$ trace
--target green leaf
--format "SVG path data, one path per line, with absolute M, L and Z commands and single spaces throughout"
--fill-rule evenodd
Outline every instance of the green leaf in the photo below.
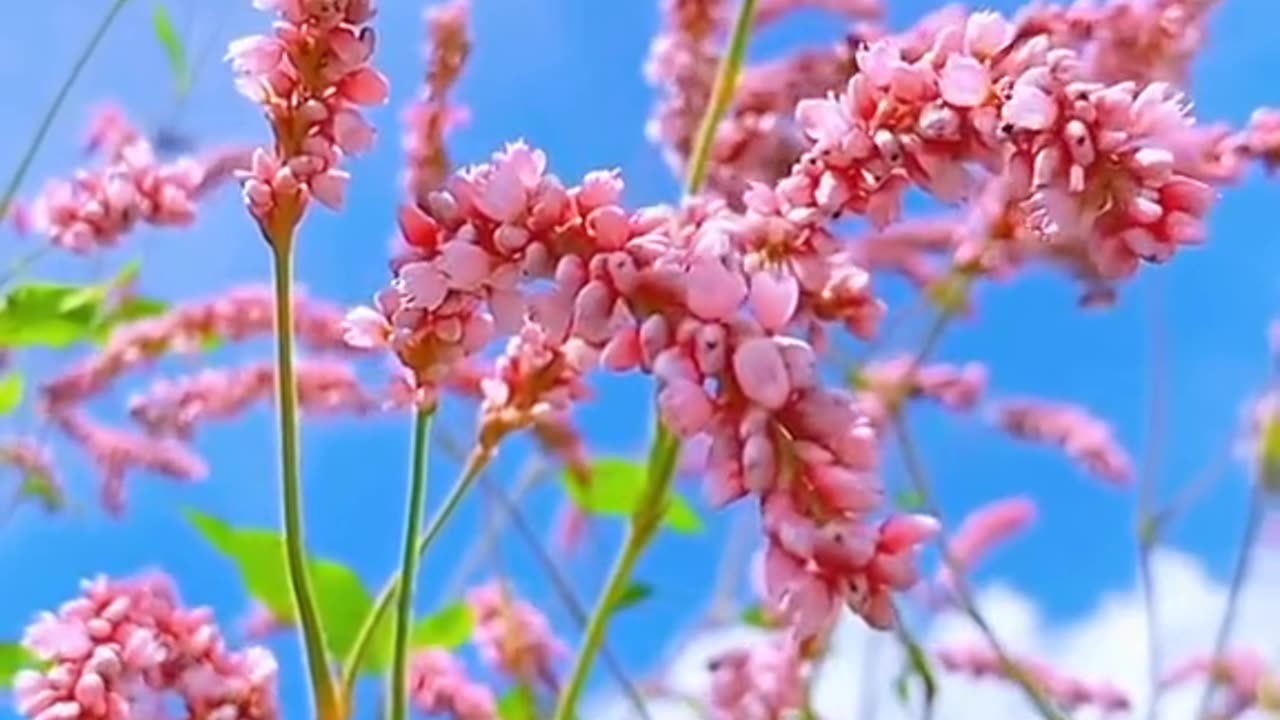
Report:
M 0 378 L 0 415 L 7 415 L 12 413 L 21 405 L 25 389 L 25 378 L 20 372 L 12 372 Z
M 1262 482 L 1267 489 L 1272 490 L 1280 489 L 1280 420 L 1272 418 L 1266 424 L 1263 430 L 1261 445 L 1260 469 Z
M 446 649 L 454 649 L 466 643 L 471 637 L 475 624 L 475 616 L 470 606 L 462 602 L 457 602 L 446 607 L 432 615 L 423 618 L 414 626 L 411 636 L 412 647 L 438 647 Z
M 153 29 L 156 36 L 163 47 L 176 80 L 176 88 L 179 96 L 185 96 L 190 89 L 191 77 L 185 47 L 165 5 L 157 2 L 153 10 Z
M 653 595 L 654 589 L 652 585 L 643 582 L 635 581 L 626 587 L 618 596 L 613 604 L 612 613 L 617 613 L 639 604 Z
M 589 485 L 579 484 L 567 471 L 563 476 L 566 487 L 574 502 L 586 512 L 599 515 L 629 517 L 636 511 L 644 496 L 647 475 L 645 466 L 625 459 L 605 457 L 598 460 L 592 465 L 592 479 Z M 687 499 L 678 493 L 672 492 L 664 518 L 664 524 L 677 532 L 688 534 L 700 532 L 703 528 L 702 520 Z
M 503 720 L 538 720 L 538 711 L 536 698 L 531 688 L 524 683 L 509 690 L 499 701 L 498 710 L 499 717 Z
M 216 548 L 235 563 L 250 594 L 270 610 L 273 615 L 285 622 L 294 622 L 295 615 L 292 597 L 288 584 L 283 537 L 274 530 L 236 528 L 213 516 L 188 509 L 186 515 L 195 528 Z M 339 562 L 326 559 L 309 558 L 308 565 L 314 587 L 320 618 L 324 626 L 329 653 L 338 657 L 345 657 L 353 646 L 360 624 L 373 607 L 373 598 L 354 571 Z
M 35 665 L 35 660 L 22 645 L 15 643 L 0 643 L 0 690 L 11 686 L 14 676 L 21 670 Z
M 102 314 L 107 294 L 102 286 L 88 286 L 46 282 L 30 282 L 15 287 L 0 300 L 0 347 L 13 348 L 39 346 L 60 349 L 92 338 Z

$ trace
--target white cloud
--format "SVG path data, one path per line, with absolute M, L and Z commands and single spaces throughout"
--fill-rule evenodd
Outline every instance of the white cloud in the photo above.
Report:
M 1030 597 L 1004 584 L 985 586 L 978 594 L 979 606 L 1011 653 L 1045 660 L 1058 669 L 1084 679 L 1110 682 L 1126 690 L 1136 705 L 1132 717 L 1145 717 L 1148 692 L 1146 623 L 1141 591 L 1136 584 L 1124 591 L 1104 593 L 1088 616 L 1065 622 L 1047 622 Z M 838 627 L 832 652 L 815 685 L 815 708 L 824 720 L 915 720 L 919 709 L 902 707 L 892 687 L 903 662 L 892 636 L 870 634 L 858 621 L 850 620 Z M 1225 605 L 1226 585 L 1207 575 L 1198 561 L 1178 551 L 1160 550 L 1153 558 L 1164 668 L 1210 649 Z M 1252 648 L 1274 663 L 1280 654 L 1280 557 L 1265 550 L 1255 554 L 1255 563 L 1237 615 L 1234 646 Z M 1016 687 L 1000 681 L 974 680 L 941 674 L 941 690 L 934 714 L 935 720 L 1030 720 L 1037 717 Z M 705 661 L 721 650 L 750 641 L 760 633 L 749 628 L 730 628 L 701 635 L 676 654 L 664 679 L 668 685 L 692 696 L 704 697 L 708 679 Z M 946 615 L 919 633 L 927 649 L 976 640 L 982 636 L 960 615 Z M 1160 720 L 1192 720 L 1203 686 L 1190 685 L 1166 694 L 1161 702 Z M 650 708 L 655 720 L 699 720 L 697 713 L 678 703 L 660 702 Z M 609 720 L 631 720 L 635 713 L 625 704 L 611 699 L 589 716 Z M 1084 720 L 1099 717 L 1096 712 L 1078 711 L 1072 717 Z

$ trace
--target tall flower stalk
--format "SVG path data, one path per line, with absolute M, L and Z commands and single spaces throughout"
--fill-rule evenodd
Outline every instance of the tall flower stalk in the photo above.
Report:
M 293 265 L 297 231 L 312 197 L 335 210 L 342 206 L 349 176 L 338 167 L 344 155 L 369 149 L 375 133 L 359 112 L 359 106 L 384 103 L 390 91 L 386 79 L 369 64 L 375 45 L 375 32 L 366 24 L 376 15 L 373 0 L 352 0 L 342 3 L 320 3 L 281 0 L 255 4 L 278 15 L 272 35 L 256 35 L 233 41 L 228 52 L 241 94 L 262 106 L 274 135 L 274 146 L 255 150 L 250 169 L 242 174 L 244 199 L 271 249 L 274 265 L 281 461 L 281 488 L 285 533 L 285 557 L 291 590 L 298 613 L 316 715 L 322 720 L 340 720 L 350 699 L 340 696 L 329 666 L 325 638 L 307 568 L 301 480 L 296 373 L 294 360 Z
M 415 416 L 411 456 L 410 489 L 404 535 L 396 619 L 395 623 L 391 682 L 390 717 L 394 720 L 405 720 L 408 710 L 408 659 L 409 637 L 413 619 L 414 588 L 420 556 L 415 545 L 420 531 L 427 491 L 430 428 L 435 408 L 419 409 Z

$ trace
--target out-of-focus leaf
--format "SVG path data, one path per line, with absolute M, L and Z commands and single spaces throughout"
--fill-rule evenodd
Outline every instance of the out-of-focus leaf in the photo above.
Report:
M 498 713 L 501 720 L 538 720 L 538 711 L 536 698 L 531 688 L 526 685 L 522 684 L 511 689 L 499 700 Z
M 11 686 L 14 676 L 21 670 L 35 665 L 35 660 L 23 646 L 17 643 L 8 642 L 0 644 L 0 689 L 5 689 Z
M 592 465 L 591 482 L 585 486 L 577 481 L 566 472 L 563 477 L 565 485 L 571 497 L 580 508 L 591 514 L 630 517 L 644 498 L 647 476 L 645 467 L 641 464 L 623 459 L 606 457 L 598 460 Z M 664 518 L 664 524 L 677 532 L 688 534 L 697 533 L 703 529 L 702 520 L 687 499 L 682 495 L 672 492 Z
M 164 49 L 175 78 L 177 92 L 179 96 L 186 95 L 190 88 L 191 81 L 189 65 L 184 44 L 165 5 L 157 2 L 153 10 L 153 31 Z
M 897 505 L 900 510 L 907 511 L 916 511 L 924 509 L 926 504 L 924 496 L 919 491 L 912 489 L 905 489 L 896 496 Z
M 448 650 L 456 649 L 470 640 L 475 624 L 475 615 L 466 603 L 459 602 L 446 606 L 433 614 L 419 619 L 411 630 L 410 646 L 414 648 L 436 647 Z M 362 672 L 383 673 L 391 666 L 394 631 L 394 614 L 388 610 L 374 629 L 369 651 L 366 654 Z
M 1266 488 L 1273 491 L 1280 489 L 1280 420 L 1274 419 L 1268 419 L 1264 427 L 1261 440 L 1260 467 L 1261 480 Z
M 236 528 L 213 516 L 188 509 L 186 515 L 194 527 L 217 549 L 235 563 L 250 594 L 282 622 L 294 622 L 295 613 L 288 583 L 282 534 L 272 530 L 245 528 Z M 354 571 L 339 562 L 326 559 L 310 558 L 308 565 L 330 654 L 345 658 L 354 643 L 360 625 L 373 606 L 373 598 Z
M 618 596 L 613 604 L 612 613 L 617 613 L 639 604 L 653 595 L 654 589 L 652 585 L 642 582 L 636 581 L 627 586 Z
M 101 345 L 110 339 L 111 335 L 117 327 L 140 320 L 161 315 L 168 311 L 170 304 L 158 299 L 140 296 L 128 296 L 121 300 L 113 307 L 106 311 L 105 317 L 98 323 L 95 340 Z
M 47 282 L 29 282 L 13 288 L 0 301 L 0 347 L 9 348 L 40 346 L 54 348 L 63 348 L 92 338 L 102 314 L 106 294 L 100 286 L 67 284 Z
M 0 416 L 11 414 L 20 406 L 24 396 L 25 386 L 24 376 L 19 372 L 12 372 L 0 377 Z

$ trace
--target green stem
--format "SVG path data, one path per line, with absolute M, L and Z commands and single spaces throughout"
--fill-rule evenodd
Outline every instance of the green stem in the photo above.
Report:
M 680 446 L 679 441 L 659 419 L 655 437 L 650 450 L 646 487 L 631 520 L 626 538 L 587 625 L 585 636 L 567 683 L 559 698 L 553 720 L 569 720 L 573 717 L 591 667 L 602 646 L 609 621 L 612 616 L 615 602 L 628 585 L 638 560 L 656 535 L 668 504 Z
M 428 482 L 429 439 L 431 422 L 434 413 L 433 409 L 419 409 L 414 421 L 409 501 L 405 526 L 400 576 L 403 588 L 398 594 L 397 611 L 395 622 L 391 684 L 390 717 L 394 720 L 405 720 L 408 712 L 408 688 L 407 683 L 409 639 L 413 618 L 414 585 L 417 577 L 419 555 L 414 542 L 420 532 Z
M 743 0 L 734 24 L 728 50 L 719 66 L 708 106 L 702 118 L 691 157 L 686 186 L 686 193 L 693 196 L 700 190 L 707 176 L 711 151 L 719 124 L 731 105 L 743 62 L 755 12 L 756 0 Z
M 377 629 L 398 593 L 401 576 L 398 572 L 384 586 L 375 602 L 374 607 L 358 630 L 350 652 L 344 662 L 340 684 L 344 698 L 352 697 L 356 680 L 364 663 Z M 419 558 L 423 555 L 450 519 L 474 482 L 494 455 L 493 448 L 480 448 L 473 453 L 461 475 L 417 542 L 414 552 Z
M 116 0 L 108 10 L 79 56 L 43 117 L 15 172 L 10 178 L 0 198 L 0 222 L 7 217 L 13 201 L 40 148 L 43 144 L 57 115 L 64 104 L 73 86 L 85 68 L 120 13 L 129 0 Z
M 319 718 L 323 720 L 337 720 L 343 713 L 341 700 L 337 694 L 326 656 L 325 637 L 307 567 L 300 466 L 299 428 L 294 343 L 292 238 L 273 238 L 272 247 L 275 296 L 277 355 L 277 386 L 282 468 L 281 485 L 285 535 L 285 557 L 290 586 L 302 629 L 307 668 Z

